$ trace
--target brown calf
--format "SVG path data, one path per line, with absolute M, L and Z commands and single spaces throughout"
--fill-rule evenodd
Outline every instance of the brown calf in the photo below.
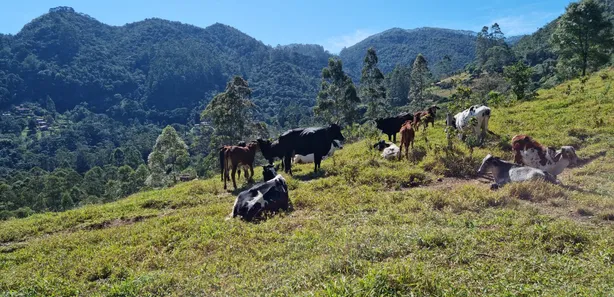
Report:
M 430 107 L 425 111 L 419 111 L 414 113 L 414 126 L 417 130 L 418 129 L 418 125 L 421 121 L 422 123 L 425 131 L 430 122 L 433 128 L 436 115 L 437 109 L 441 109 L 437 106 L 433 105 Z
M 250 142 L 246 147 L 236 146 L 225 146 L 220 149 L 220 157 L 223 153 L 222 179 L 224 182 L 224 189 L 227 189 L 227 182 L 229 179 L 229 173 L 231 169 L 231 173 L 234 189 L 237 189 L 235 176 L 239 165 L 248 166 L 252 174 L 248 175 L 247 169 L 244 168 L 245 178 L 251 181 L 254 174 L 253 165 L 258 147 L 257 142 Z
M 399 159 L 401 159 L 403 148 L 405 148 L 406 154 L 405 152 L 406 158 L 407 159 L 409 159 L 409 147 L 411 143 L 412 150 L 414 147 L 414 142 L 415 132 L 412 126 L 412 125 L 411 121 L 406 121 L 403 125 L 400 130 L 401 137 L 400 148 Z

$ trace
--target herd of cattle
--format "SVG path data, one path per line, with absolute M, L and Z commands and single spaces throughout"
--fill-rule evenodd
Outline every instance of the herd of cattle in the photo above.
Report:
M 275 141 L 258 139 L 249 143 L 242 142 L 235 146 L 225 146 L 219 149 L 222 182 L 227 190 L 227 181 L 232 180 L 235 190 L 237 189 L 235 175 L 239 176 L 242 168 L 246 180 L 253 181 L 253 165 L 258 149 L 269 164 L 263 167 L 264 182 L 259 183 L 242 192 L 237 196 L 231 216 L 239 216 L 246 220 L 252 220 L 267 211 L 287 210 L 291 208 L 286 181 L 276 170 L 273 163 L 276 158 L 282 160 L 281 165 L 286 174 L 292 175 L 292 163 L 314 163 L 314 173 L 318 170 L 323 159 L 333 154 L 336 149 L 342 149 L 343 136 L 339 125 L 332 124 L 327 127 L 316 127 L 291 129 L 285 132 Z M 494 181 L 490 188 L 495 189 L 507 183 L 537 179 L 541 179 L 558 184 L 557 176 L 568 166 L 578 161 L 574 147 L 564 146 L 557 150 L 551 147 L 545 147 L 527 135 L 516 135 L 511 142 L 515 157 L 514 163 L 502 160 L 489 154 L 484 159 L 478 171 L 479 175 L 491 170 Z M 382 152 L 381 156 L 387 159 L 401 158 L 403 149 L 407 158 L 409 147 L 413 147 L 415 134 L 421 125 L 425 133 L 429 122 L 433 128 L 438 106 L 431 106 L 427 110 L 414 113 L 405 113 L 392 117 L 375 119 L 376 127 L 388 136 L 388 142 L 381 140 L 372 146 Z M 487 132 L 491 111 L 489 107 L 481 105 L 475 105 L 455 115 L 447 114 L 445 124 L 459 132 L 459 137 L 463 138 L 469 133 L 482 140 Z M 400 147 L 395 144 L 397 132 L 401 136 Z

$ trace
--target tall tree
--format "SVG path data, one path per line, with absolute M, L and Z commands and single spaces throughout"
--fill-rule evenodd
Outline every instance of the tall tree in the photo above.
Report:
M 177 180 L 177 176 L 189 163 L 189 155 L 187 146 L 173 127 L 169 125 L 164 129 L 157 139 L 155 144 L 148 158 L 148 163 L 151 173 L 147 180 L 148 185 L 156 187 L 174 184 Z
M 361 97 L 366 104 L 367 108 L 365 116 L 372 119 L 381 117 L 387 114 L 390 108 L 390 104 L 386 97 L 386 90 L 384 82 L 385 78 L 383 74 L 377 66 L 378 62 L 378 58 L 376 52 L 373 48 L 369 48 L 364 59 L 360 83 L 360 93 Z
M 530 85 L 532 73 L 533 73 L 532 68 L 527 65 L 522 61 L 518 61 L 516 64 L 509 66 L 505 67 L 504 72 L 505 77 L 507 81 L 511 84 L 513 93 L 515 94 L 517 99 L 520 100 L 524 99 L 528 88 Z
M 201 118 L 207 119 L 211 120 L 212 125 L 215 130 L 215 137 L 212 138 L 211 147 L 218 147 L 223 144 L 230 144 L 235 143 L 240 140 L 249 135 L 251 127 L 253 124 L 253 117 L 251 111 L 254 105 L 250 100 L 252 92 L 246 80 L 239 76 L 234 76 L 227 84 L 225 91 L 216 95 L 201 114 Z
M 426 60 L 422 54 L 418 54 L 413 64 L 411 76 L 411 81 L 410 98 L 413 104 L 419 104 L 423 102 L 425 98 L 424 92 L 429 83 L 431 78 L 431 74 L 428 68 L 428 64 Z
M 347 74 L 343 70 L 341 59 L 330 58 L 328 62 L 328 66 L 322 70 L 322 78 L 321 89 L 318 94 L 314 111 L 317 116 L 329 123 L 351 123 L 356 121 L 358 117 L 357 106 L 360 101 L 354 84 Z
M 403 106 L 408 104 L 409 93 L 410 89 L 411 73 L 411 69 L 412 68 L 400 65 L 397 65 L 392 72 L 387 75 L 387 85 L 388 97 L 390 101 L 392 106 L 397 107 Z
M 450 57 L 451 56 L 445 55 L 436 65 L 436 74 L 439 79 L 443 79 L 444 78 L 451 73 L 452 65 L 452 61 Z
M 570 64 L 580 69 L 582 76 L 586 75 L 587 68 L 600 66 L 608 61 L 614 42 L 612 32 L 612 23 L 607 20 L 604 16 L 604 9 L 596 0 L 586 0 L 579 2 L 569 4 L 566 9 L 566 13 L 562 16 L 552 37 L 552 42 L 555 52 L 558 53 L 560 61 Z

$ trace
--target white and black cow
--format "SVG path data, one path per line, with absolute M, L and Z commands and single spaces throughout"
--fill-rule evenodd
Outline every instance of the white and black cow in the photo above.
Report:
M 512 139 L 512 148 L 515 153 L 515 162 L 517 163 L 546 171 L 555 176 L 555 177 L 562 173 L 565 168 L 576 163 L 578 159 L 575 149 L 571 146 L 563 146 L 559 149 L 542 145 L 531 137 L 526 135 L 515 135 Z
M 281 210 L 287 211 L 291 208 L 290 203 L 288 189 L 285 179 L 275 171 L 273 165 L 267 165 L 263 167 L 263 176 L 265 181 L 257 184 L 249 189 L 242 192 L 236 198 L 231 215 L 233 218 L 239 216 L 247 222 L 259 217 L 264 212 L 275 212 Z
M 489 154 L 484 159 L 478 171 L 480 176 L 490 169 L 494 178 L 494 182 L 491 186 L 491 189 L 497 189 L 505 184 L 512 182 L 519 182 L 533 180 L 544 180 L 555 184 L 559 183 L 555 176 L 545 171 L 535 168 L 524 166 L 520 166 L 513 163 L 502 160 Z
M 488 130 L 488 124 L 491 114 L 491 110 L 489 107 L 482 105 L 474 105 L 469 108 L 455 115 L 453 121 L 448 120 L 448 124 L 453 126 L 453 127 L 461 132 L 469 131 L 473 132 L 473 135 L 477 137 L 482 141 Z M 461 133 L 460 136 L 463 141 L 465 135 Z
M 385 140 L 381 140 L 372 146 L 382 152 L 381 155 L 384 159 L 390 160 L 395 158 L 399 158 L 400 154 L 400 149 L 398 146 L 393 143 L 384 141 Z
M 314 154 L 303 155 L 297 154 L 296 154 L 293 159 L 293 163 L 299 164 L 306 163 L 313 163 L 314 161 Z M 334 140 L 327 155 L 322 157 L 322 160 L 326 159 L 327 157 L 331 157 L 337 149 L 343 149 L 343 146 L 340 141 L 336 140 Z
M 296 154 L 305 155 L 314 154 L 314 173 L 320 168 L 322 157 L 329 153 L 330 147 L 334 140 L 343 141 L 345 140 L 341 132 L 341 127 L 336 124 L 332 124 L 328 127 L 321 127 L 299 128 L 286 131 L 278 138 L 280 151 L 284 156 L 284 171 L 292 175 L 291 165 L 292 157 Z

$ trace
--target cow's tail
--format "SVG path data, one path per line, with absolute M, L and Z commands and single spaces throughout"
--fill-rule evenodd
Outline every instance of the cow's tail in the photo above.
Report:
M 219 158 L 221 174 L 221 180 L 224 181 L 225 166 L 224 162 L 225 158 L 224 148 L 222 146 L 219 151 Z

